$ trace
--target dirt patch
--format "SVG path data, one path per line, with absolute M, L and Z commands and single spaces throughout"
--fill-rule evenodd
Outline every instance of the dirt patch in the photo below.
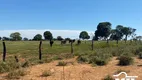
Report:
M 117 61 L 115 57 L 107 64 L 109 65 L 103 66 L 98 66 L 92 67 L 92 65 L 90 64 L 78 64 L 76 60 L 76 58 L 67 60 L 63 60 L 65 61 L 69 64 L 68 65 L 64 67 L 62 66 L 55 66 L 57 65 L 59 61 L 54 61 L 50 63 L 41 64 L 39 65 L 33 66 L 29 68 L 28 69 L 29 73 L 25 76 L 20 79 L 25 80 L 103 80 L 101 79 L 105 77 L 105 76 L 109 74 L 109 75 L 113 75 L 116 71 L 121 70 L 129 71 L 128 75 L 131 76 L 138 76 L 137 80 L 141 80 L 142 78 L 142 66 L 139 65 L 142 65 L 142 60 L 135 58 L 135 64 L 130 66 L 120 66 L 116 65 L 118 64 L 118 59 Z M 53 74 L 51 76 L 45 77 L 41 77 L 43 71 L 45 71 L 46 70 L 50 70 Z

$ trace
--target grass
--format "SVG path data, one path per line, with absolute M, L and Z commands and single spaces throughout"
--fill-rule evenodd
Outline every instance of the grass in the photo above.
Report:
M 49 70 L 47 71 L 46 69 L 44 72 L 43 70 L 41 77 L 47 77 L 52 75 L 53 73 Z
M 125 44 L 125 42 L 123 41 L 119 42 L 118 46 L 116 43 L 116 41 L 110 41 L 108 45 L 106 42 L 107 41 L 95 41 L 94 44 L 94 49 L 92 52 L 91 47 L 91 41 L 83 42 L 82 41 L 80 45 L 75 45 L 78 43 L 74 43 L 73 46 L 74 50 L 74 54 L 71 54 L 71 48 L 69 43 L 65 44 L 66 45 L 61 45 L 59 41 L 55 41 L 52 48 L 51 46 L 50 48 L 49 41 L 43 41 L 42 48 L 42 60 L 37 59 L 39 58 L 39 54 L 38 53 L 39 41 L 5 41 L 6 43 L 7 53 L 6 62 L 0 62 L 0 73 L 9 72 L 12 70 L 19 69 L 19 67 L 23 67 L 23 68 L 38 64 L 46 63 L 50 62 L 54 60 L 61 60 L 71 58 L 74 56 L 78 56 L 78 61 L 81 62 L 90 63 L 94 65 L 98 65 L 100 66 L 107 65 L 107 64 L 111 59 L 114 56 L 118 57 L 127 52 L 127 54 L 125 55 L 135 56 L 139 55 L 135 53 L 141 53 L 141 47 L 142 43 L 138 43 L 133 42 L 131 45 L 129 41 Z M 1 55 L 3 51 L 2 42 L 3 41 L 0 41 L 0 51 Z M 16 63 L 14 57 L 14 56 L 18 56 L 19 62 L 20 63 Z M 0 58 L 1 60 L 2 58 L 2 54 Z M 62 65 L 62 62 L 61 63 Z
M 115 80 L 109 75 L 108 75 L 102 80 Z
M 66 66 L 67 64 L 67 62 L 63 61 L 59 61 L 57 65 L 58 66 Z
M 13 71 L 9 72 L 7 76 L 6 75 L 7 79 L 20 79 L 20 77 L 25 76 L 27 74 L 26 70 L 21 68 L 22 69 L 20 69 Z

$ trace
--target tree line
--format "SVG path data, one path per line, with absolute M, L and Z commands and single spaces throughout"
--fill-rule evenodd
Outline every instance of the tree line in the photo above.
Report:
M 97 29 L 94 33 L 94 36 L 91 37 L 93 37 L 92 40 L 97 40 L 95 41 L 102 40 L 107 40 L 105 41 L 109 42 L 109 40 L 116 40 L 118 44 L 118 41 L 124 39 L 125 41 L 126 42 L 128 38 L 129 37 L 131 36 L 132 37 L 131 40 L 141 40 L 142 38 L 142 36 L 136 36 L 135 31 L 137 30 L 135 29 L 130 27 L 126 27 L 122 25 L 117 25 L 115 29 L 111 29 L 113 28 L 111 26 L 113 25 L 109 22 L 101 22 L 97 25 Z M 67 38 L 63 39 L 62 36 L 57 36 L 57 38 L 53 38 L 53 36 L 51 32 L 49 31 L 45 31 L 43 34 L 44 38 L 45 39 L 43 39 L 41 34 L 37 34 L 32 38 L 34 39 L 29 39 L 25 37 L 25 38 L 22 39 L 21 34 L 19 32 L 15 32 L 10 34 L 10 37 L 0 37 L 0 40 L 4 40 L 17 41 L 23 40 L 26 41 L 31 40 L 29 41 L 35 40 L 33 41 L 46 40 L 60 40 L 58 41 L 66 40 L 70 40 L 70 38 Z M 81 33 L 80 31 L 79 38 L 79 39 L 83 39 L 82 40 L 86 39 L 90 39 L 90 37 L 87 31 L 82 31 Z

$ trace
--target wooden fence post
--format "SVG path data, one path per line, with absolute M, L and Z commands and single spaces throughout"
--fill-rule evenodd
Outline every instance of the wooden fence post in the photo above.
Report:
M 73 55 L 73 41 L 71 41 L 71 52 Z
M 6 46 L 4 40 L 3 42 L 3 60 L 5 63 L 6 55 Z
M 15 59 L 17 63 L 19 62 L 18 58 L 19 57 L 15 56 Z
M 39 48 L 39 60 L 43 59 L 42 58 L 42 56 L 41 49 L 42 41 L 40 41 Z
M 92 40 L 92 47 L 91 45 L 93 51 L 94 49 L 94 40 Z

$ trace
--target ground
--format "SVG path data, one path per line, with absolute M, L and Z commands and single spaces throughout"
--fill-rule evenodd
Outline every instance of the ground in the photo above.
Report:
M 65 61 L 69 63 L 68 65 L 63 67 L 64 66 L 57 66 L 57 65 L 59 61 L 59 60 L 51 62 L 52 63 L 48 63 L 37 65 L 27 68 L 28 74 L 26 76 L 22 77 L 21 76 L 21 80 L 101 80 L 107 75 L 115 75 L 113 74 L 119 70 L 121 70 L 128 71 L 128 75 L 131 76 L 138 76 L 137 80 L 141 80 L 142 78 L 142 70 L 141 63 L 142 65 L 142 60 L 135 58 L 134 57 L 135 61 L 135 64 L 130 66 L 118 66 L 117 63 L 118 65 L 118 61 L 115 56 L 106 66 L 93 66 L 89 64 L 81 64 L 77 63 L 76 58 L 75 58 L 64 60 Z M 46 77 L 41 77 L 43 71 L 46 71 L 44 70 L 49 70 L 54 73 L 50 76 Z M 7 74 L 1 74 L 4 76 Z M 74 64 L 71 64 L 72 63 Z
M 9 73 L 7 72 L 15 71 L 16 69 L 14 65 L 14 64 L 16 64 L 14 57 L 15 55 L 18 56 L 19 62 L 21 64 L 25 63 L 27 60 L 31 65 L 25 68 L 27 73 L 25 76 L 19 78 L 22 80 L 101 80 L 106 76 L 108 75 L 113 76 L 114 74 L 115 73 L 121 70 L 126 71 L 127 71 L 128 75 L 131 76 L 138 76 L 138 79 L 136 80 L 141 80 L 142 78 L 142 60 L 140 59 L 138 59 L 138 55 L 135 55 L 137 48 L 142 45 L 140 43 L 136 44 L 136 43 L 131 44 L 129 43 L 125 44 L 124 42 L 120 42 L 118 46 L 115 42 L 110 42 L 109 45 L 104 42 L 95 42 L 94 45 L 94 49 L 92 52 L 91 47 L 91 40 L 89 43 L 89 41 L 85 43 L 83 41 L 81 45 L 76 45 L 76 43 L 75 42 L 73 46 L 74 50 L 74 57 L 75 55 L 77 57 L 72 58 L 70 56 L 70 44 L 68 43 L 65 45 L 60 45 L 60 43 L 59 41 L 54 43 L 53 47 L 51 47 L 49 46 L 49 42 L 45 41 L 43 41 L 42 48 L 42 58 L 41 62 L 43 62 L 42 64 L 38 62 L 40 61 L 38 58 L 38 51 L 39 41 L 17 41 L 10 42 L 12 41 L 6 41 L 7 53 L 6 62 L 8 67 L 13 67 L 12 69 L 8 70 L 5 68 L 4 68 L 6 71 L 3 72 L 1 71 L 0 78 L 2 80 L 4 80 L 6 75 Z M 88 55 L 93 54 L 93 56 L 97 56 L 104 60 L 105 60 L 102 54 L 106 54 L 111 60 L 109 61 L 107 65 L 99 66 L 95 66 L 91 64 L 83 63 L 78 63 L 76 58 L 80 55 L 84 55 L 84 54 Z M 118 66 L 118 61 L 116 58 L 120 56 L 122 54 L 128 55 L 132 57 L 133 57 L 135 62 L 134 63 L 133 65 L 125 66 Z M 50 75 L 52 76 L 44 77 L 41 76 L 44 71 L 49 71 L 53 74 Z M 57 65 L 59 61 L 64 61 L 68 63 L 67 66 L 57 66 Z M 2 45 L 0 42 L 0 52 L 2 55 Z M 1 70 L 3 69 L 3 66 L 5 67 L 5 66 L 6 65 L 2 65 L 0 65 L 0 70 Z M 0 64 L 4 64 L 6 64 L 1 61 Z M 8 63 L 12 63 L 13 65 L 12 65 Z M 0 57 L 1 60 L 3 58 L 1 57 Z M 48 60 L 49 58 L 49 62 L 47 62 Z M 108 55 L 112 54 L 111 55 L 111 56 Z M 51 59 L 51 63 L 50 61 Z

